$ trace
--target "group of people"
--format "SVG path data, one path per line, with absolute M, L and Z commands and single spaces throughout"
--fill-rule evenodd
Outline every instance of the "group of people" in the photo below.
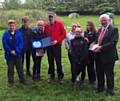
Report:
M 114 26 L 110 24 L 110 20 L 109 16 L 105 14 L 101 15 L 99 19 L 101 24 L 101 28 L 97 31 L 93 22 L 91 21 L 87 21 L 86 27 L 86 31 L 84 31 L 78 23 L 73 23 L 71 27 L 71 31 L 67 34 L 65 29 L 62 23 L 61 22 L 56 20 L 56 14 L 52 12 L 48 12 L 48 18 L 50 20 L 46 23 L 43 21 L 39 21 L 37 22 L 37 26 L 33 29 L 32 30 L 29 26 L 29 18 L 26 16 L 22 18 L 22 24 L 21 28 L 17 29 L 15 20 L 9 20 L 8 23 L 8 28 L 3 35 L 2 39 L 3 47 L 5 51 L 5 57 L 8 68 L 8 85 L 9 87 L 13 86 L 14 80 L 14 67 L 15 65 L 19 76 L 19 78 L 21 83 L 26 84 L 23 70 L 24 58 L 26 58 L 26 74 L 31 77 L 32 77 L 33 80 L 40 80 L 41 61 L 46 51 L 47 53 L 49 67 L 48 72 L 49 76 L 48 83 L 54 82 L 55 78 L 55 63 L 56 63 L 58 79 L 59 83 L 62 84 L 64 83 L 64 74 L 62 69 L 62 65 L 61 48 L 63 40 L 64 40 L 65 46 L 68 52 L 68 57 L 70 62 L 71 72 L 71 79 L 72 87 L 75 91 L 77 88 L 77 78 L 79 75 L 80 79 L 80 84 L 81 86 L 84 82 L 86 74 L 86 70 L 87 68 L 88 76 L 89 80 L 91 84 L 95 85 L 96 83 L 97 87 L 97 93 L 103 92 L 105 89 L 105 82 L 106 80 L 107 90 L 107 94 L 111 96 L 115 95 L 114 94 L 114 68 L 115 62 L 118 58 L 116 46 L 118 41 L 119 36 L 118 35 L 118 29 Z M 47 37 L 50 37 L 51 41 L 51 43 L 48 47 L 42 48 L 33 48 L 32 45 L 32 40 L 34 40 L 38 41 L 43 39 Z M 33 65 L 33 74 L 31 74 L 30 67 L 30 57 L 32 53 Z

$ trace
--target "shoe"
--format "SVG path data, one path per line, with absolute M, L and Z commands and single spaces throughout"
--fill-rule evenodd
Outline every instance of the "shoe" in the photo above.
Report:
M 106 95 L 111 97 L 115 95 L 115 93 L 114 92 L 113 92 L 106 93 L 108 94 Z
M 88 82 L 92 85 L 93 85 L 94 88 L 97 88 L 96 81 L 92 81 Z
M 55 80 L 55 78 L 54 77 L 50 77 L 47 82 L 50 83 L 54 82 Z
M 101 93 L 105 90 L 103 89 L 98 89 L 97 88 L 96 93 Z
M 83 85 L 84 83 L 85 82 L 81 80 L 80 83 L 80 85 Z
M 72 82 L 72 87 L 73 91 L 76 91 L 77 89 L 77 83 L 76 82 Z
M 62 84 L 64 84 L 64 80 L 63 79 L 59 79 L 59 83 Z
M 27 70 L 26 74 L 27 76 L 32 77 L 32 75 L 29 70 L 29 73 Z
M 96 81 L 90 81 L 89 83 L 93 85 L 96 85 Z
M 115 94 L 113 90 L 107 90 L 107 96 L 114 96 Z
M 9 82 L 8 82 L 7 86 L 10 88 L 13 87 L 13 83 Z
M 40 75 L 37 75 L 36 77 L 36 81 L 39 81 L 40 79 Z
M 80 90 L 82 90 L 84 85 L 84 81 L 80 81 Z
M 20 81 L 21 84 L 26 85 L 27 85 L 26 81 Z
M 36 81 L 37 77 L 37 75 L 33 75 L 32 79 L 35 81 Z

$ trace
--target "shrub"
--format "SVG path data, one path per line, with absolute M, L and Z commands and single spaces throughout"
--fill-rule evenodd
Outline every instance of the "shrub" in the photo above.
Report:
M 21 22 L 21 18 L 24 16 L 28 16 L 30 19 L 30 26 L 32 27 L 36 25 L 36 21 L 38 20 L 42 20 L 46 21 L 47 19 L 47 13 L 45 11 L 35 10 L 27 10 L 22 9 L 18 10 L 13 10 L 5 11 L 7 10 L 1 11 L 0 12 L 0 28 L 7 28 L 7 22 L 9 19 L 13 19 L 16 20 L 18 28 L 20 26 Z
M 102 13 L 109 12 L 114 13 L 115 12 L 115 8 L 113 7 L 108 3 L 102 3 L 104 4 L 99 4 L 95 9 L 95 11 L 99 13 L 100 14 L 104 14 Z

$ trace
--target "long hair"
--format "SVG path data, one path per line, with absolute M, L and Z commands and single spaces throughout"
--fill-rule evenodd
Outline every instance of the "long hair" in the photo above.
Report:
M 94 24 L 92 21 L 87 21 L 87 25 L 91 26 L 91 28 L 89 31 L 86 27 L 86 29 L 88 32 L 91 31 L 92 33 L 96 33 L 97 32 Z

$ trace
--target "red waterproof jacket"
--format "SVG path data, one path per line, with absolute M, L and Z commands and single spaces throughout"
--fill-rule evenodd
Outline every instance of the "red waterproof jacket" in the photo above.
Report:
M 45 26 L 45 31 L 47 38 L 48 36 L 51 37 L 52 41 L 57 40 L 58 44 L 62 44 L 63 39 L 66 37 L 66 31 L 62 23 L 58 21 L 56 21 L 55 24 L 53 24 L 47 23 Z

